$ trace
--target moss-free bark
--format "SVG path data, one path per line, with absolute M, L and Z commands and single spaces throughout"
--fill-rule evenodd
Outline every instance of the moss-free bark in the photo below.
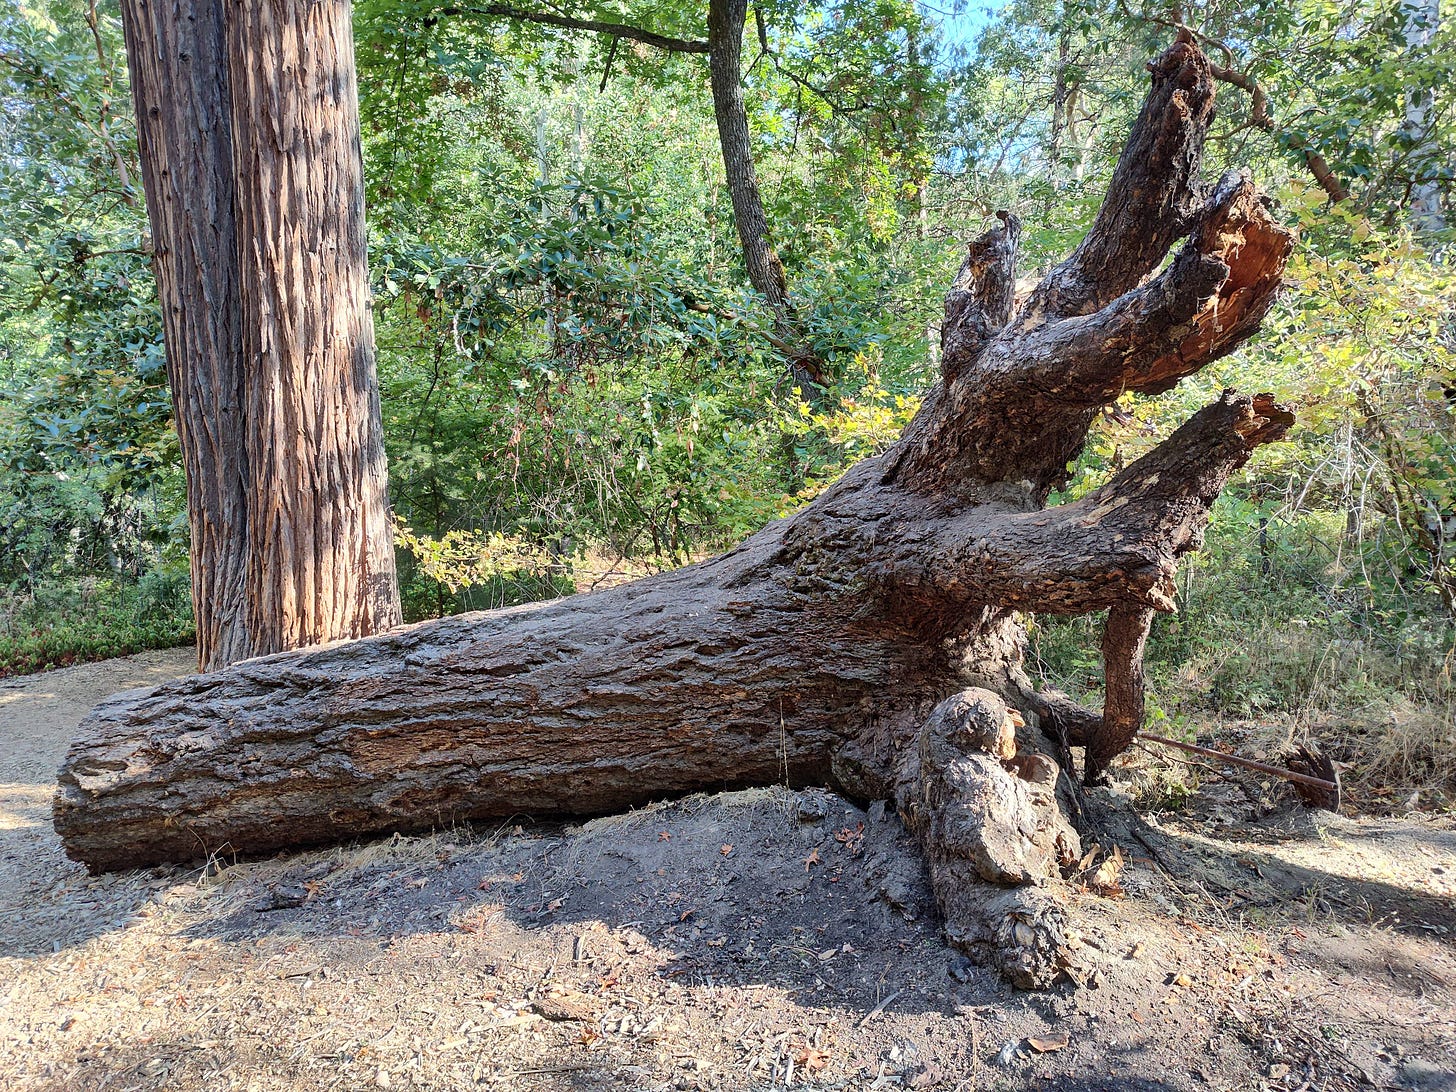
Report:
M 1186 35 L 1152 66 L 1153 87 L 1089 238 L 1021 304 L 1013 298 L 1018 222 L 1009 214 L 972 244 L 946 302 L 943 378 L 895 447 L 856 466 L 811 504 L 714 560 L 607 591 L 539 605 L 431 622 L 358 641 L 248 661 L 228 670 L 110 699 L 89 717 L 62 770 L 55 819 L 70 854 L 99 869 L 218 853 L 247 853 L 473 818 L 605 813 L 673 793 L 778 781 L 827 783 L 858 799 L 891 799 L 924 847 L 952 941 L 994 960 L 1018 984 L 1037 985 L 1078 970 L 1051 890 L 1080 855 L 1080 807 L 1071 747 L 1086 747 L 1085 776 L 1096 779 L 1137 730 L 1142 708 L 1141 650 L 1152 612 L 1170 610 L 1178 558 L 1199 546 L 1213 499 L 1259 445 L 1280 438 L 1293 418 L 1268 397 L 1226 393 L 1108 483 L 1075 503 L 1045 508 L 1100 406 L 1127 390 L 1162 391 L 1248 338 L 1273 300 L 1292 243 L 1248 178 L 1234 173 L 1205 192 L 1196 171 L 1213 98 L 1208 62 Z M 1032 687 L 1022 668 L 1025 610 L 1069 614 L 1107 611 L 1108 702 L 1103 716 Z
M 174 410 L 187 479 L 199 665 L 211 670 L 250 656 L 384 630 L 400 622 L 376 380 L 363 216 L 363 188 L 348 0 L 305 4 L 291 0 L 122 0 Z

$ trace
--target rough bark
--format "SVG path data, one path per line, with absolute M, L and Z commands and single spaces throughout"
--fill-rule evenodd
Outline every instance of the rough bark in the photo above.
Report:
M 379 632 L 401 622 L 376 371 L 364 217 L 364 192 L 349 0 L 243 0 L 231 4 L 228 31 L 240 263 L 242 346 L 247 365 L 246 462 L 249 473 L 248 627 L 254 655 Z
M 1105 686 L 1104 704 L 1101 725 L 1088 737 L 1085 763 L 1086 777 L 1090 784 L 1101 781 L 1110 762 L 1131 744 L 1143 722 L 1145 707 L 1143 657 L 1154 614 L 1152 608 L 1124 603 L 1120 603 L 1109 609 L 1102 646 Z
M 1017 223 L 1010 215 L 974 244 L 946 302 L 945 376 L 896 447 L 856 466 L 813 503 L 714 560 L 590 596 L 421 624 L 371 638 L 248 661 L 229 670 L 111 699 L 88 719 L 61 772 L 54 819 L 70 854 L 97 869 L 214 854 L 254 853 L 366 834 L 484 817 L 605 813 L 671 793 L 776 781 L 826 783 L 858 799 L 891 799 L 924 847 L 952 940 L 1028 986 L 1078 974 L 1054 891 L 1079 854 L 1079 801 L 1070 746 L 1088 747 L 1084 773 L 1096 778 L 1139 726 L 1141 645 L 1152 612 L 1171 609 L 1177 558 L 1199 545 L 1213 499 L 1259 445 L 1279 438 L 1293 419 L 1268 397 L 1225 393 L 1136 463 L 1078 502 L 1045 509 L 1047 491 L 1080 447 L 1095 409 L 1124 390 L 1162 390 L 1250 336 L 1274 295 L 1291 242 L 1246 178 L 1231 175 L 1205 197 L 1193 170 L 1210 110 L 1188 108 L 1212 94 L 1206 61 L 1183 39 L 1155 66 L 1152 94 L 1117 173 L 1121 185 L 1087 240 L 1018 311 L 1012 307 Z M 1101 716 L 1054 693 L 1036 693 L 1022 670 L 1023 611 L 1107 612 L 1108 705 Z M 1185 241 L 1167 266 L 1140 231 Z
M 253 654 L 246 618 L 247 503 L 248 469 L 243 440 L 244 375 L 238 305 L 238 257 L 234 219 L 231 106 L 222 5 L 212 0 L 123 0 L 122 9 L 132 90 L 136 107 L 141 170 L 154 243 L 154 267 L 163 320 L 169 382 L 187 483 L 193 601 L 200 667 L 218 667 Z
M 199 663 L 206 670 L 259 654 L 378 631 L 399 623 L 373 354 L 352 52 L 347 4 L 300 5 L 245 3 L 226 6 L 214 0 L 126 0 L 123 11 L 175 415 L 187 478 Z
M 1196 38 L 1219 50 L 1225 58 L 1225 65 L 1210 64 L 1210 73 L 1214 79 L 1246 91 L 1250 96 L 1248 124 L 1267 133 L 1275 133 L 1280 129 L 1270 111 L 1267 93 L 1254 77 L 1236 67 L 1234 52 L 1227 44 L 1205 33 L 1197 32 Z M 1327 194 L 1331 202 L 1336 204 L 1349 198 L 1349 192 L 1322 155 L 1298 134 L 1285 132 L 1284 136 L 1291 150 L 1301 153 L 1307 168 Z M 1182 35 L 1195 35 L 1184 25 L 1182 15 L 1175 11 L 1170 18 L 1146 15 L 1151 22 L 1177 30 Z

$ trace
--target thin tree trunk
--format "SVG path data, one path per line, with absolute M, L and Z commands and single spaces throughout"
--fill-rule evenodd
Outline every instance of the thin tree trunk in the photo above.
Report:
M 1058 53 L 1054 68 L 1053 82 L 1051 127 L 1047 147 L 1047 155 L 1050 177 L 1055 187 L 1061 175 L 1060 162 L 1062 155 L 1063 142 L 1070 128 L 1073 93 L 1068 75 L 1070 44 L 1070 31 L 1065 25 L 1060 28 L 1058 35 Z M 1065 20 L 1067 15 L 1063 9 L 1060 19 Z
M 826 383 L 825 362 L 809 343 L 792 302 L 783 265 L 773 247 L 759 188 L 742 88 L 742 43 L 748 6 L 747 0 L 708 0 L 708 40 L 678 39 L 625 24 L 596 21 L 506 5 L 448 6 L 439 10 L 438 16 L 486 15 L 589 32 L 639 42 L 667 52 L 708 54 L 710 83 L 721 152 L 743 258 L 751 285 L 763 295 L 773 318 L 775 346 L 785 353 L 791 376 L 807 396 L 814 397 Z
M 808 393 L 825 384 L 823 362 L 806 342 L 791 300 L 784 268 L 772 244 L 757 179 L 742 85 L 741 56 L 748 0 L 710 0 L 708 12 L 708 50 L 711 87 L 725 173 L 750 284 L 766 298 L 779 338 L 791 347 L 790 369 L 796 382 Z

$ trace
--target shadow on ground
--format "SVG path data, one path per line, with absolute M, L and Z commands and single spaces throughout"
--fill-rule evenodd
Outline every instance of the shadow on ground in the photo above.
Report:
M 324 849 L 212 870 L 194 867 L 91 877 L 64 858 L 48 822 L 49 778 L 79 711 L 55 709 L 63 678 L 0 705 L 0 729 L 33 737 L 9 781 L 0 841 L 0 997 L 0 1084 L 9 1089 L 485 1088 L 534 1089 L 1004 1088 L 1119 1089 L 1442 1087 L 1456 1068 L 1454 911 L 1442 888 L 1443 862 L 1456 863 L 1456 834 L 1447 823 L 1349 820 L 1290 812 L 1216 829 L 1190 822 L 1143 823 L 1120 805 L 1105 814 L 1105 831 L 1130 854 L 1122 900 L 1072 893 L 1068 902 L 1097 975 L 1096 988 L 1021 995 L 944 943 L 918 853 L 896 819 L 820 791 L 772 789 L 693 797 L 572 827 L 507 823 Z

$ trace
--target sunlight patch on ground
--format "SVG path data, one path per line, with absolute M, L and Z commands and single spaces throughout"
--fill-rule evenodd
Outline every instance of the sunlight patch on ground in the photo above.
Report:
M 1272 843 L 1223 841 L 1185 831 L 1181 834 L 1210 852 L 1227 854 L 1231 848 L 1254 859 L 1266 858 L 1287 866 L 1355 884 L 1379 883 L 1418 895 L 1456 898 L 1456 852 L 1447 847 L 1454 834 L 1437 829 L 1422 832 L 1419 828 L 1398 831 L 1361 830 L 1349 836 L 1324 828 L 1316 838 L 1300 838 Z
M 0 707 L 21 704 L 49 701 L 54 701 L 59 697 L 56 693 L 31 687 L 23 690 L 16 690 L 10 693 L 0 693 Z
M 42 826 L 48 820 L 54 786 L 17 783 L 0 783 L 0 831 L 18 830 Z

